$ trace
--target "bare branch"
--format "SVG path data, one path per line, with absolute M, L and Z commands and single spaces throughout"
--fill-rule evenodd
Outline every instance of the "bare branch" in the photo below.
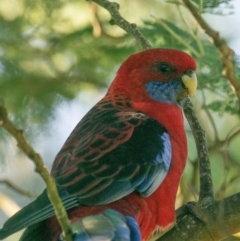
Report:
M 94 3 L 91 3 L 90 6 L 91 13 L 92 17 L 92 21 L 93 33 L 94 37 L 99 37 L 101 34 L 102 30 L 97 14 L 97 9 L 98 5 Z
M 92 0 L 92 2 L 94 2 L 98 4 L 107 10 L 108 10 L 111 15 L 112 19 L 110 22 L 112 24 L 116 24 L 128 33 L 132 35 L 140 45 L 141 46 L 145 49 L 149 49 L 152 47 L 151 45 L 137 28 L 137 25 L 133 23 L 130 23 L 123 18 L 122 17 L 119 12 L 119 6 L 117 3 L 108 1 L 109 0 Z
M 208 241 L 218 241 L 230 236 L 232 234 L 239 232 L 240 208 L 240 192 L 221 201 L 215 201 L 211 204 L 205 207 L 201 207 L 199 211 L 202 216 L 206 217 L 207 223 L 202 222 L 202 221 L 194 216 L 190 215 L 185 216 L 183 219 L 177 221 L 176 225 L 169 231 L 160 238 L 159 237 L 158 241 L 163 241 L 176 240 L 176 236 L 178 241 Z M 221 217 L 219 217 L 219 213 L 221 213 Z
M 63 235 L 66 241 L 72 241 L 71 231 L 70 227 L 70 223 L 68 219 L 67 214 L 63 206 L 56 187 L 54 180 L 47 170 L 41 157 L 27 142 L 23 135 L 23 131 L 18 129 L 12 124 L 8 118 L 6 108 L 2 105 L 0 105 L 0 122 L 2 127 L 16 139 L 18 147 L 35 163 L 36 167 L 36 172 L 38 172 L 46 183 L 48 194 L 48 196 L 54 208 L 56 216 L 63 231 Z
M 208 150 L 205 133 L 200 124 L 197 118 L 192 104 L 190 100 L 188 99 L 187 99 L 184 104 L 184 112 L 186 117 L 188 121 L 194 136 L 197 148 L 198 157 L 199 161 L 200 185 L 199 202 L 202 204 L 206 204 L 210 203 L 214 200 L 213 193 L 213 185 L 212 180 L 210 163 L 209 159 Z
M 234 90 L 239 101 L 239 113 L 240 111 L 240 82 L 237 78 L 234 71 L 234 65 L 233 61 L 234 53 L 232 49 L 228 46 L 226 41 L 224 40 L 226 39 L 221 38 L 219 32 L 216 31 L 210 27 L 204 19 L 203 19 L 194 6 L 190 1 L 191 0 L 182 0 L 193 16 L 204 31 L 208 36 L 212 38 L 214 44 L 218 50 L 219 50 L 223 66 L 223 69 L 222 74 L 229 82 L 233 90 Z
M 35 198 L 37 197 L 33 195 L 29 192 L 16 185 L 16 184 L 9 180 L 4 179 L 0 179 L 0 185 L 1 183 L 6 185 L 15 191 L 21 194 L 22 195 L 26 196 L 30 198 Z

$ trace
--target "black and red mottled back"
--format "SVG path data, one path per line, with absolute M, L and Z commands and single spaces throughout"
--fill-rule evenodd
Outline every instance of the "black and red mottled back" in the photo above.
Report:
M 156 157 L 161 154 L 164 147 L 164 139 L 160 138 L 167 132 L 157 121 L 150 119 L 142 113 L 133 110 L 130 102 L 123 97 L 106 95 L 98 104 L 93 107 L 75 128 L 56 157 L 52 170 L 52 174 L 57 181 L 59 190 L 64 190 L 69 194 L 77 195 L 80 203 L 89 205 L 104 204 L 114 201 L 136 190 L 143 194 L 148 190 L 147 186 L 151 185 L 152 181 L 158 170 L 163 169 L 162 164 L 156 162 Z M 147 190 L 143 190 L 143 182 L 149 176 L 145 184 Z M 115 185 L 118 189 L 113 191 Z M 150 171 L 153 166 L 155 171 Z

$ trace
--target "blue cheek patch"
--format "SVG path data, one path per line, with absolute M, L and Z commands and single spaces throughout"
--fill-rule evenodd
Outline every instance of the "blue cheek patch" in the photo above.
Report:
M 172 103 L 176 103 L 177 97 L 176 95 L 178 90 L 180 89 L 180 82 L 175 80 L 171 80 L 173 81 L 164 82 L 156 81 L 152 81 L 145 84 L 145 86 L 150 98 L 157 101 L 171 104 Z

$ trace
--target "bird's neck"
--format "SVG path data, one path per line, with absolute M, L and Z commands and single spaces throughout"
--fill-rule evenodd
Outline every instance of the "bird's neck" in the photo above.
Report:
M 182 110 L 177 104 L 173 104 L 163 103 L 154 101 L 152 101 L 147 102 L 133 102 L 132 104 L 132 108 L 133 106 L 134 110 L 140 111 L 147 116 L 156 120 L 162 125 L 164 126 L 170 135 L 172 134 L 176 135 L 174 134 L 179 131 L 182 132 L 184 128 L 184 126 Z M 174 131 L 174 133 L 170 132 Z

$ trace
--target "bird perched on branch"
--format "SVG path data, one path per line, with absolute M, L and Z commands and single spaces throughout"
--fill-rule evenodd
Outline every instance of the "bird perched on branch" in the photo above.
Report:
M 69 217 L 72 223 L 83 220 L 88 217 L 98 217 L 109 210 L 114 210 L 116 216 L 132 217 L 137 223 L 140 230 L 142 240 L 147 240 L 156 230 L 165 230 L 173 225 L 175 220 L 175 211 L 174 206 L 179 182 L 185 166 L 187 155 L 187 142 L 184 129 L 183 116 L 180 102 L 185 98 L 194 94 L 197 85 L 195 60 L 187 54 L 178 50 L 157 48 L 148 50 L 132 55 L 122 64 L 104 98 L 95 105 L 76 126 L 57 155 L 54 161 L 51 174 L 55 178 L 59 194 L 65 207 L 68 211 Z M 21 240 L 36 240 L 32 237 L 28 239 L 31 230 L 40 230 L 39 235 L 50 241 L 58 240 L 61 231 L 54 216 L 54 211 L 45 190 L 37 199 L 25 207 L 7 221 L 0 231 L 0 240 L 21 229 L 29 227 Z

